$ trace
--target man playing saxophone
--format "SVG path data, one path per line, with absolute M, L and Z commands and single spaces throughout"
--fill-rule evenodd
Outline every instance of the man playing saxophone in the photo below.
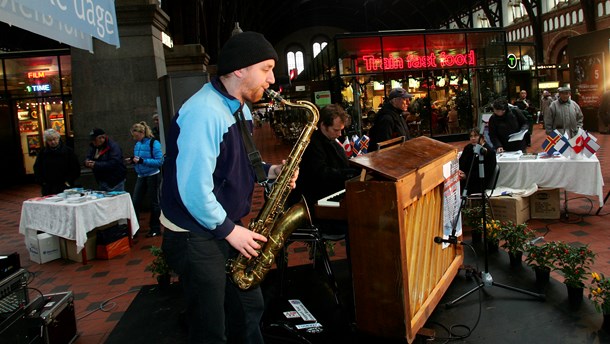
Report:
M 253 189 L 256 177 L 246 151 L 237 119 L 245 121 L 250 135 L 252 131 L 252 115 L 245 102 L 257 102 L 261 98 L 265 89 L 275 82 L 273 70 L 278 57 L 272 45 L 260 34 L 253 32 L 244 32 L 231 37 L 220 51 L 218 58 L 218 75 L 185 102 L 172 120 L 168 138 L 161 199 L 161 222 L 165 228 L 162 249 L 171 268 L 180 275 L 186 297 L 189 334 L 189 343 L 224 343 L 228 340 L 240 343 L 264 343 L 259 324 L 264 308 L 262 293 L 259 287 L 244 291 L 229 282 L 224 268 L 228 259 L 239 253 L 248 258 L 256 256 L 266 237 L 242 226 L 240 219 L 250 213 Z M 275 179 L 280 172 L 282 165 L 263 164 L 268 179 Z M 296 170 L 289 186 L 295 188 Z

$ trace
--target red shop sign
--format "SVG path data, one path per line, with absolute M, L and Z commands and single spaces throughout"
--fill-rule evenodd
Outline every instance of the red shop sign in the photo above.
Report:
M 470 50 L 467 54 L 449 54 L 442 52 L 438 54 L 434 53 L 430 53 L 429 55 L 421 56 L 414 54 L 408 54 L 405 58 L 399 57 L 376 58 L 372 55 L 366 55 L 362 56 L 365 66 L 366 71 L 391 70 L 411 69 L 438 68 L 469 66 L 476 66 L 475 50 Z

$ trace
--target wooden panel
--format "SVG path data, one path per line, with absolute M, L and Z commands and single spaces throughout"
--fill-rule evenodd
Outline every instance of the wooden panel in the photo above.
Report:
M 463 260 L 461 247 L 450 246 L 447 250 L 434 242 L 434 237 L 442 235 L 443 179 L 442 166 L 456 157 L 456 150 L 449 145 L 425 138 L 421 140 L 410 140 L 400 146 L 377 152 L 377 156 L 359 161 L 356 165 L 366 168 L 369 172 L 366 180 L 351 180 L 346 183 L 346 207 L 348 211 L 348 218 L 355 304 L 356 324 L 361 331 L 384 337 L 395 338 L 405 338 L 411 343 L 448 288 Z M 382 174 L 372 169 L 385 161 L 392 163 L 384 168 Z M 435 154 L 418 154 L 422 151 L 433 152 Z M 409 167 L 401 166 L 402 161 Z

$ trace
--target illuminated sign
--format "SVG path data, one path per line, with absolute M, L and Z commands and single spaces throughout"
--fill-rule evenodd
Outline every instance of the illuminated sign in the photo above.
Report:
M 467 54 L 449 54 L 442 52 L 438 54 L 432 52 L 428 55 L 422 56 L 415 54 L 408 54 L 405 58 L 397 57 L 377 58 L 372 55 L 361 56 L 367 71 L 388 70 L 414 69 L 455 67 L 466 66 L 476 66 L 476 59 L 474 50 L 470 50 Z
M 164 32 L 162 32 L 162 44 L 168 47 L 169 48 L 173 48 L 174 46 L 173 40 L 169 35 Z
M 28 92 L 49 92 L 51 91 L 51 87 L 50 84 L 43 84 L 41 85 L 34 85 L 26 86 L 27 93 Z
M 515 55 L 513 54 L 508 54 L 507 59 L 508 68 L 513 69 L 517 67 L 517 63 L 518 61 Z
M 27 78 L 32 79 L 40 78 L 44 78 L 45 77 L 45 73 L 43 72 L 28 72 L 27 74 Z

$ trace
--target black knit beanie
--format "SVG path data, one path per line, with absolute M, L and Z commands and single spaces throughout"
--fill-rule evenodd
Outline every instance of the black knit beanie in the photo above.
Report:
M 218 75 L 222 76 L 230 73 L 236 70 L 253 65 L 262 61 L 273 59 L 277 62 L 278 56 L 272 45 L 266 40 L 262 34 L 250 31 L 240 33 L 233 36 L 226 42 L 219 54 L 218 59 Z

